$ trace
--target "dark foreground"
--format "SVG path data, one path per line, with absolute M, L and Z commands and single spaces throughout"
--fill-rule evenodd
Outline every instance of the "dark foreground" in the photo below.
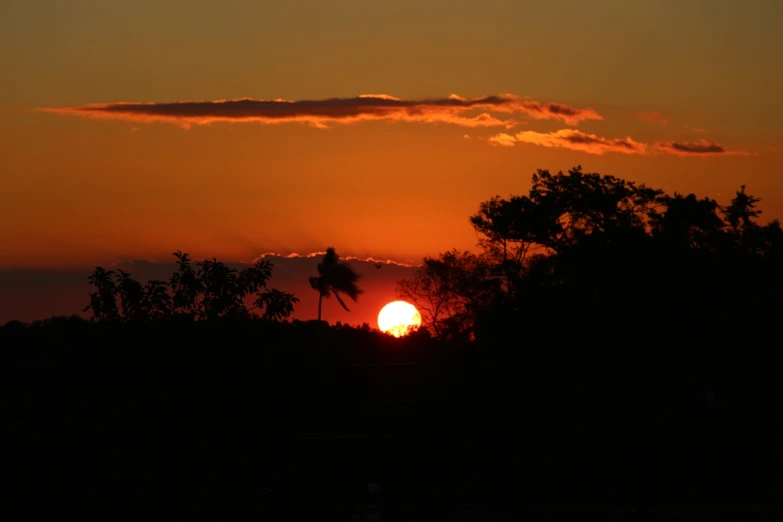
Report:
M 601 333 L 558 331 L 503 346 L 446 346 L 420 335 L 400 341 L 362 330 L 329 328 L 317 323 L 281 324 L 94 325 L 68 320 L 37 329 L 5 326 L 0 332 L 2 359 L 2 420 L 12 501 L 3 504 L 0 518 L 101 521 L 208 520 L 350 520 L 355 507 L 368 501 L 367 483 L 379 483 L 382 520 L 568 520 L 590 518 L 613 520 L 771 520 L 781 516 L 783 422 L 777 356 L 727 337 L 680 339 L 676 346 L 654 334 L 631 342 Z

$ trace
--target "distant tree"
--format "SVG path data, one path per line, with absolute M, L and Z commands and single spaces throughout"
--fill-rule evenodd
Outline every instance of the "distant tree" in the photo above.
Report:
M 255 307 L 263 311 L 261 318 L 274 321 L 283 321 L 290 317 L 294 310 L 294 305 L 300 301 L 291 293 L 272 288 L 260 293 L 254 303 Z
M 154 280 L 148 282 L 146 286 L 131 277 L 130 273 L 120 269 L 116 276 L 116 289 L 120 300 L 121 318 L 126 321 L 137 321 L 142 322 L 167 318 L 171 312 L 171 297 L 165 282 Z
M 203 298 L 201 302 L 201 318 L 209 320 L 222 316 L 235 310 L 242 303 L 242 297 L 238 291 L 237 270 L 229 267 L 213 258 L 213 260 L 206 260 L 198 264 L 199 268 L 197 274 L 203 288 Z
M 754 228 L 756 225 L 754 221 L 762 212 L 756 209 L 756 205 L 761 199 L 751 196 L 745 192 L 745 185 L 742 185 L 740 189 L 731 200 L 730 205 L 723 210 L 726 219 L 733 232 L 740 235 Z
M 251 267 L 246 268 L 241 271 L 230 268 L 223 263 L 213 259 L 198 264 L 200 268 L 197 273 L 204 293 L 201 303 L 201 311 L 203 319 L 213 319 L 229 315 L 236 317 L 246 317 L 249 313 L 245 304 L 245 298 L 256 293 L 262 288 L 266 287 L 266 283 L 271 276 L 272 265 L 269 261 L 261 260 Z
M 178 250 L 178 251 L 172 254 L 176 257 L 177 270 L 171 277 L 169 281 L 169 287 L 172 293 L 172 312 L 182 314 L 195 318 L 199 312 L 199 296 L 203 290 L 202 282 L 199 279 L 195 270 L 192 265 L 189 255 Z
M 499 290 L 498 279 L 491 277 L 492 266 L 486 258 L 471 253 L 453 250 L 442 254 L 437 258 L 424 257 L 423 266 L 418 269 L 412 278 L 404 279 L 398 282 L 398 293 L 400 297 L 414 305 L 422 315 L 425 327 L 429 328 L 435 336 L 461 340 L 470 338 L 477 313 L 491 302 Z
M 144 297 L 145 317 L 149 320 L 155 321 L 167 318 L 172 314 L 172 298 L 168 291 L 167 284 L 165 281 L 155 280 L 150 280 L 144 288 Z
M 745 193 L 745 185 L 742 185 L 728 206 L 722 209 L 730 231 L 731 239 L 736 249 L 747 254 L 765 258 L 779 257 L 781 245 L 780 240 L 781 229 L 780 222 L 776 219 L 764 225 L 758 224 L 757 220 L 762 213 L 757 206 L 761 199 Z
M 117 290 L 113 277 L 115 272 L 111 270 L 108 271 L 101 267 L 96 267 L 95 271 L 88 277 L 89 283 L 95 287 L 96 291 L 90 293 L 90 302 L 82 311 L 92 310 L 94 321 L 109 321 L 118 319 L 117 296 Z
M 355 302 L 362 291 L 358 286 L 359 275 L 347 264 L 340 260 L 333 247 L 329 247 L 322 260 L 317 266 L 318 276 L 309 278 L 310 286 L 319 293 L 318 310 L 318 321 L 321 321 L 322 313 L 322 301 L 324 297 L 328 298 L 332 293 L 338 302 L 346 311 L 350 311 L 340 296 L 341 293 L 346 295 Z
M 132 278 L 130 273 L 120 269 L 117 273 L 98 267 L 88 280 L 97 290 L 90 294 L 91 302 L 83 311 L 93 310 L 93 320 L 101 321 L 116 319 L 141 322 L 162 320 L 175 315 L 182 315 L 195 319 L 204 320 L 230 316 L 236 318 L 249 318 L 253 309 L 263 309 L 262 318 L 279 321 L 287 318 L 293 313 L 294 305 L 300 301 L 291 293 L 266 288 L 272 272 L 273 264 L 266 260 L 261 260 L 249 267 L 239 270 L 229 267 L 213 258 L 198 264 L 197 271 L 193 267 L 188 254 L 178 251 L 173 254 L 176 258 L 177 270 L 168 281 L 152 280 L 145 285 Z M 254 308 L 248 309 L 247 302 L 255 294 Z M 116 307 L 118 296 L 120 307 Z
M 139 282 L 132 278 L 130 273 L 120 269 L 116 275 L 116 287 L 120 302 L 121 318 L 126 321 L 143 321 L 147 319 L 147 311 L 144 287 Z

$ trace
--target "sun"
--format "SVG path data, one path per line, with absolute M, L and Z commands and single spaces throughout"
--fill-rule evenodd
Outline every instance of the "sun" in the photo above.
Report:
M 417 309 L 411 304 L 404 301 L 395 301 L 387 304 L 382 308 L 378 316 L 378 325 L 380 330 L 400 338 L 421 326 L 421 316 Z

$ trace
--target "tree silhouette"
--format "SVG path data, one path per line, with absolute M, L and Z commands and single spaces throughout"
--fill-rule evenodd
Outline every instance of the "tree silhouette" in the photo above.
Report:
M 699 198 L 693 194 L 669 196 L 660 190 L 615 177 L 583 172 L 579 165 L 566 173 L 537 170 L 528 195 L 497 196 L 483 203 L 469 221 L 479 236 L 480 256 L 447 252 L 436 258 L 427 258 L 415 277 L 398 282 L 401 297 L 415 304 L 436 336 L 448 337 L 448 317 L 463 329 L 517 335 L 519 323 L 539 324 L 569 317 L 573 328 L 586 328 L 610 317 L 617 324 L 633 324 L 640 317 L 693 331 L 710 321 L 739 314 L 747 320 L 760 320 L 783 283 L 783 231 L 776 220 L 763 225 L 757 224 L 759 199 L 746 193 L 743 185 L 726 209 L 710 198 Z M 477 268 L 476 259 L 491 266 L 486 272 Z M 737 311 L 720 304 L 729 302 L 742 305 Z M 723 288 L 715 281 L 725 281 Z
M 441 254 L 438 258 L 425 258 L 422 267 L 418 269 L 413 277 L 398 282 L 398 293 L 401 299 L 411 302 L 422 314 L 425 326 L 437 337 L 447 338 L 453 341 L 470 339 L 477 312 L 488 305 L 499 290 L 498 280 L 491 276 L 491 265 L 485 257 L 466 252 L 452 251 Z
M 246 268 L 240 271 L 228 267 L 223 263 L 214 259 L 199 263 L 200 268 L 197 274 L 203 287 L 204 295 L 201 304 L 202 318 L 209 319 L 230 315 L 236 317 L 245 317 L 248 313 L 244 300 L 248 296 L 256 293 L 260 288 L 264 288 L 271 274 L 272 265 L 269 261 L 263 260 L 257 262 L 254 266 Z
M 132 278 L 130 273 L 120 269 L 116 276 L 116 287 L 120 300 L 121 316 L 123 320 L 130 321 L 142 321 L 146 319 L 146 315 L 147 309 L 145 301 L 145 292 L 144 288 L 139 282 Z
M 254 303 L 255 307 L 263 310 L 262 318 L 274 321 L 282 321 L 288 318 L 293 313 L 295 304 L 300 301 L 291 293 L 282 291 L 273 288 L 265 291 L 258 296 Z
M 155 280 L 150 280 L 144 288 L 145 319 L 153 321 L 161 320 L 169 317 L 172 312 L 172 299 L 168 291 L 165 281 Z
M 113 277 L 115 273 L 111 270 L 108 271 L 101 267 L 96 267 L 95 271 L 88 278 L 89 283 L 95 287 L 96 291 L 90 293 L 90 302 L 82 311 L 92 310 L 94 321 L 114 320 L 118 318 L 118 311 L 116 299 L 117 291 Z
M 188 254 L 178 251 L 173 254 L 176 258 L 177 270 L 168 281 L 151 280 L 144 285 L 132 278 L 130 273 L 123 270 L 111 271 L 98 267 L 88 279 L 98 290 L 90 294 L 91 302 L 83 311 L 93 310 L 93 320 L 100 321 L 119 319 L 125 321 L 146 322 L 184 316 L 190 320 L 213 320 L 225 317 L 245 319 L 257 317 L 251 310 L 263 308 L 262 319 L 281 321 L 291 316 L 298 300 L 293 294 L 275 289 L 266 289 L 273 267 L 271 262 L 263 260 L 241 270 L 231 268 L 214 258 L 197 264 L 199 270 L 194 270 Z M 255 294 L 254 308 L 248 309 L 246 301 Z M 117 306 L 117 296 L 120 303 L 119 312 Z
M 730 204 L 724 211 L 725 218 L 734 232 L 740 234 L 750 229 L 755 225 L 754 220 L 761 214 L 761 210 L 756 210 L 756 205 L 761 199 L 751 196 L 745 192 L 745 185 L 742 185 L 740 189 L 735 195 Z
M 481 204 L 477 213 L 469 219 L 480 238 L 478 244 L 484 251 L 485 258 L 493 264 L 493 273 L 502 277 L 507 296 L 513 294 L 516 281 L 522 270 L 527 256 L 535 247 L 535 236 L 531 227 L 526 226 L 537 219 L 531 214 L 537 209 L 529 198 L 512 196 L 508 201 L 497 196 Z
M 345 294 L 355 302 L 362 291 L 358 286 L 359 275 L 347 264 L 340 260 L 333 247 L 329 247 L 322 260 L 317 266 L 318 276 L 309 278 L 310 286 L 319 293 L 318 310 L 318 322 L 322 316 L 322 299 L 333 294 L 339 303 L 346 311 L 350 311 L 340 296 L 341 292 Z
M 203 286 L 197 275 L 196 271 L 193 268 L 189 255 L 178 250 L 178 251 L 172 254 L 176 257 L 177 270 L 171 277 L 169 281 L 169 287 L 172 292 L 172 306 L 174 312 L 193 318 L 197 317 L 199 309 L 198 296 L 203 290 Z

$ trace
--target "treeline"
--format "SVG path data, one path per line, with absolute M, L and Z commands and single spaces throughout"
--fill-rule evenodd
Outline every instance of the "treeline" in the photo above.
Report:
M 95 290 L 90 293 L 90 301 L 83 311 L 91 311 L 93 320 L 101 322 L 113 322 L 122 321 L 140 323 L 170 319 L 189 320 L 211 320 L 222 318 L 247 319 L 255 316 L 274 321 L 284 320 L 293 313 L 295 303 L 299 301 L 293 294 L 267 287 L 274 265 L 268 260 L 259 260 L 252 266 L 240 271 L 229 267 L 216 259 L 203 261 L 194 266 L 188 254 L 178 251 L 173 254 L 176 259 L 176 270 L 167 281 L 153 280 L 144 285 L 132 277 L 130 273 L 120 269 L 116 271 L 97 267 L 88 279 Z
M 743 185 L 726 207 L 711 198 L 669 193 L 615 177 L 585 172 L 579 166 L 565 173 L 540 170 L 532 176 L 532 186 L 528 194 L 493 198 L 482 203 L 470 222 L 480 239 L 481 253 L 450 251 L 428 259 L 414 277 L 400 282 L 399 295 L 417 306 L 434 335 L 457 342 L 482 339 L 493 345 L 505 338 L 519 340 L 540 338 L 551 343 L 570 331 L 586 337 L 601 329 L 600 341 L 640 342 L 675 334 L 665 342 L 706 337 L 759 337 L 759 331 L 768 334 L 783 309 L 783 231 L 778 220 L 760 223 L 759 199 L 747 193 Z

